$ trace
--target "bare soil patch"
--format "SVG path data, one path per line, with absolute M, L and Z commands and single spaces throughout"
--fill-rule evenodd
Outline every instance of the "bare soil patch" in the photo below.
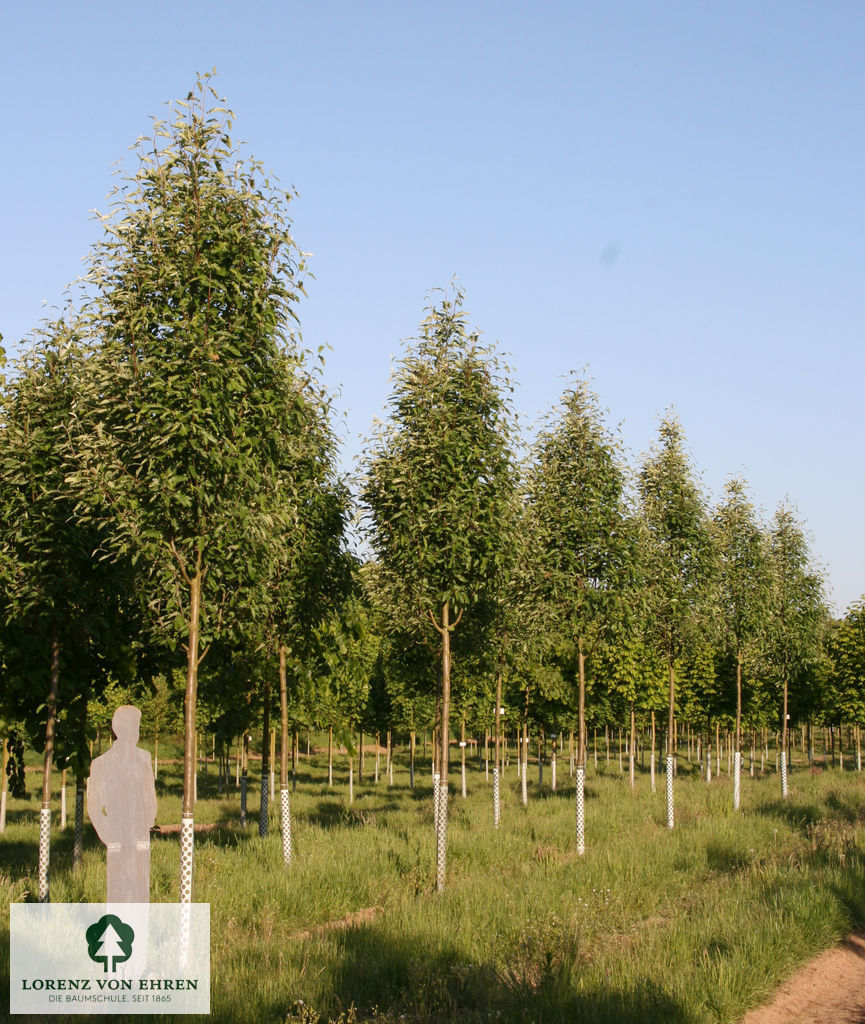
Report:
M 865 933 L 850 935 L 843 943 L 813 958 L 778 990 L 771 1002 L 750 1012 L 743 1019 L 742 1024 L 863 1024 L 865 1020 Z

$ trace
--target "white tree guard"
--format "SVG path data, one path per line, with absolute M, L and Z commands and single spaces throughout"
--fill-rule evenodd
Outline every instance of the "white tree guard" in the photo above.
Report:
M 585 774 L 585 768 L 581 766 L 576 768 L 576 840 L 577 852 L 579 856 L 583 856 L 585 852 L 585 794 L 584 790 Z
M 711 753 L 710 751 L 707 752 L 706 769 L 706 779 L 707 783 L 711 783 L 712 779 L 712 772 Z
M 389 786 L 393 788 L 394 782 L 393 773 L 394 771 L 393 758 L 391 755 L 388 772 L 389 778 Z
M 434 828 L 436 837 L 438 837 L 439 802 L 438 797 L 440 778 L 440 774 L 434 771 L 433 778 L 433 798 Z
M 438 787 L 438 796 L 437 801 L 439 806 L 436 824 L 436 848 L 437 852 L 436 873 L 436 892 L 443 892 L 445 887 L 446 869 L 446 848 L 448 801 L 448 783 L 440 781 Z
M 650 758 L 650 777 L 651 791 L 653 794 L 656 792 L 655 767 L 654 754 Z
M 154 761 L 154 780 L 158 780 L 158 756 L 155 756 Z
M 540 755 L 538 761 L 538 784 L 539 790 L 542 789 L 543 783 L 543 761 Z
M 65 830 L 67 822 L 67 806 L 66 787 L 65 785 L 61 787 L 60 829 Z
M 461 795 L 463 799 L 467 799 L 466 778 L 466 767 L 465 763 L 461 763 Z
M 786 751 L 781 751 L 780 756 L 780 764 L 781 784 L 782 798 L 787 800 L 788 794 L 787 766 Z
M 271 803 L 275 802 L 275 772 L 272 768 L 270 771 L 270 801 Z
M 410 762 L 409 770 L 410 774 L 410 789 L 413 790 L 414 788 L 414 763 Z
M 500 786 L 499 771 L 497 767 L 493 768 L 493 792 L 494 814 L 494 826 L 497 830 L 500 826 Z
M 182 814 L 180 838 L 180 904 L 191 904 L 192 896 L 193 859 L 194 847 L 194 829 L 193 814 Z
M 861 763 L 861 751 L 857 749 L 857 772 L 861 772 L 862 768 Z
M 291 823 L 289 791 L 288 786 L 280 788 L 280 811 L 282 844 L 283 860 L 285 865 L 289 865 L 292 855 Z
M 329 763 L 328 768 L 328 786 L 332 788 L 333 782 L 333 770 L 332 763 Z
M 5 832 L 6 822 L 7 791 L 4 788 L 0 794 L 0 833 Z
M 523 806 L 527 806 L 528 802 L 527 783 L 527 761 L 522 761 L 521 780 L 521 797 Z
M 737 812 L 740 808 L 741 769 L 741 752 L 736 751 L 734 758 L 733 774 L 734 776 L 733 799 L 733 810 Z
M 269 816 L 268 791 L 268 781 L 267 776 L 263 774 L 261 780 L 261 792 L 259 814 L 259 836 L 263 838 L 268 836 Z
M 38 887 L 39 901 L 44 903 L 49 902 L 49 870 L 51 813 L 50 808 L 41 808 L 40 813 L 39 847 L 38 856 Z
M 555 794 L 557 787 L 557 764 L 556 759 L 553 759 L 551 763 L 551 789 Z
M 353 804 L 354 794 L 354 789 L 353 766 L 349 771 L 349 802 Z
M 83 787 L 76 787 L 75 804 L 74 838 L 73 843 L 73 865 L 78 866 L 81 861 L 83 849 L 83 830 L 84 808 L 84 791 Z
M 673 759 L 672 755 L 668 755 L 666 759 L 666 794 L 667 816 L 667 826 L 670 830 L 674 828 L 674 804 L 673 781 Z
M 245 828 L 247 824 L 247 792 L 248 780 L 245 773 L 240 780 L 240 825 Z

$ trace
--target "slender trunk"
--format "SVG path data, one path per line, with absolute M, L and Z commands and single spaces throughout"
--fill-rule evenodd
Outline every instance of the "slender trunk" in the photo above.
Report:
M 240 823 L 242 828 L 245 828 L 247 824 L 247 805 L 248 783 L 248 753 L 249 735 L 247 731 L 244 731 L 241 744 L 240 761 L 241 770 L 240 785 Z
M 667 825 L 670 830 L 674 828 L 674 806 L 673 775 L 675 767 L 675 671 L 672 656 L 668 659 L 669 669 L 669 705 L 667 739 L 666 780 Z
M 184 715 L 184 775 L 181 826 L 180 891 L 180 903 L 192 903 L 192 885 L 194 844 L 195 764 L 196 709 L 197 705 L 197 672 L 199 661 L 199 635 L 202 574 L 200 567 L 195 576 L 189 579 L 190 597 L 190 607 L 187 652 L 187 676 Z
M 328 729 L 328 786 L 332 788 L 333 782 L 333 727 L 331 723 Z
M 410 730 L 410 789 L 414 790 L 415 753 L 416 739 L 415 730 Z
M 8 785 L 7 767 L 9 758 L 8 738 L 4 736 L 2 748 L 2 776 L 0 776 L 0 835 L 5 831 L 6 823 L 7 795 Z
M 782 799 L 787 799 L 788 794 L 787 773 L 787 754 L 786 750 L 787 732 L 788 706 L 788 685 L 786 675 L 785 676 L 783 690 L 783 705 L 780 760 Z
M 582 637 L 578 637 L 578 644 L 578 752 L 577 761 L 579 766 L 585 769 L 586 765 L 586 733 L 585 710 L 585 657 Z
M 650 781 L 652 794 L 656 791 L 655 782 L 655 761 L 656 739 L 656 730 L 655 713 L 653 709 L 651 713 L 651 747 L 650 770 Z
M 634 747 L 636 736 L 635 711 L 634 703 L 631 701 L 630 716 L 630 738 L 629 761 L 629 775 L 630 787 L 633 789 L 635 785 L 635 752 Z
M 269 767 L 270 799 L 272 803 L 275 799 L 275 775 L 276 753 L 276 729 L 271 727 L 270 734 L 270 754 Z
M 288 751 L 289 737 L 287 695 L 286 650 L 284 644 L 280 644 L 278 649 L 279 663 L 280 719 L 281 738 L 280 753 L 280 824 L 282 840 L 283 860 L 285 866 L 289 864 L 292 854 L 290 804 L 288 782 Z
M 40 816 L 39 852 L 38 867 L 38 885 L 40 902 L 50 902 L 49 883 L 50 837 L 51 811 L 51 775 L 54 745 L 57 699 L 59 679 L 59 663 L 60 645 L 55 631 L 51 641 L 51 654 L 49 692 L 46 707 L 47 717 L 43 772 L 42 801 Z
M 450 645 L 451 631 L 459 620 L 459 615 L 452 627 L 450 620 L 450 611 L 449 602 L 445 601 L 442 607 L 441 627 L 437 627 L 442 639 L 441 680 L 441 706 L 439 771 L 440 777 L 438 791 L 436 795 L 438 812 L 436 816 L 437 841 L 436 848 L 436 888 L 439 893 L 444 890 L 446 875 L 447 822 L 448 804 L 450 687 L 451 657 Z
M 81 864 L 83 847 L 83 829 L 85 786 L 85 778 L 82 774 L 76 777 L 75 810 L 73 848 L 73 870 L 78 870 Z
M 461 794 L 463 799 L 467 799 L 466 774 L 466 738 L 465 729 L 466 719 L 465 712 L 463 712 L 461 722 L 461 737 L 460 741 L 461 757 Z

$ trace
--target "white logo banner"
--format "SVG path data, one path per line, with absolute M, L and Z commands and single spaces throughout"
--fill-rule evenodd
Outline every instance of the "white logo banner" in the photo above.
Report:
M 25 1014 L 123 1013 L 206 1014 L 210 1009 L 210 904 L 151 904 L 147 903 L 79 904 L 50 903 L 46 904 L 10 904 L 10 1011 Z

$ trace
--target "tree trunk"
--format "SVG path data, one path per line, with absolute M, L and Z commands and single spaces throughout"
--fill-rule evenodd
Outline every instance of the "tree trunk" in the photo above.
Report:
M 655 713 L 653 709 L 651 713 L 651 747 L 650 770 L 650 776 L 651 792 L 655 793 L 656 789 L 655 782 L 655 762 L 656 740 L 656 730 Z
M 78 870 L 81 864 L 83 848 L 83 831 L 85 784 L 85 778 L 82 774 L 76 777 L 75 814 L 73 840 L 73 870 Z
M 416 739 L 415 730 L 410 730 L 410 790 L 414 790 L 415 753 Z
M 461 794 L 463 799 L 467 799 L 466 774 L 466 738 L 465 729 L 466 719 L 465 712 L 463 712 L 461 722 L 461 737 L 460 741 L 461 755 Z
M 51 806 L 51 775 L 54 745 L 57 699 L 59 679 L 59 663 L 60 645 L 55 631 L 51 641 L 51 654 L 49 692 L 46 707 L 47 715 L 43 773 L 42 802 L 40 814 L 40 822 L 38 864 L 38 883 L 39 901 L 45 903 L 50 901 L 49 878 Z
M 500 824 L 500 795 L 501 773 L 500 751 L 501 731 L 502 672 L 500 667 L 496 679 L 496 699 L 494 723 L 495 732 L 494 747 L 494 773 L 493 777 L 494 827 L 498 828 Z
M 280 822 L 284 865 L 288 865 L 292 855 L 290 804 L 288 782 L 288 753 L 289 737 L 287 695 L 286 650 L 284 644 L 280 644 L 278 649 L 279 661 L 280 717 L 281 734 L 280 757 Z
M 667 738 L 666 783 L 667 825 L 670 830 L 674 828 L 674 803 L 673 776 L 675 761 L 675 671 L 672 656 L 668 659 L 669 671 L 669 708 Z
M 577 762 L 585 771 L 586 763 L 586 746 L 585 697 L 585 656 L 581 636 L 578 640 L 578 730 L 579 736 Z
M 259 821 L 259 836 L 263 838 L 268 835 L 269 813 L 268 799 L 269 793 L 270 747 L 270 678 L 267 673 L 264 680 L 261 758 L 261 775 Z
M 9 758 L 8 751 L 8 738 L 4 736 L 2 748 L 2 776 L 0 776 L 0 835 L 5 831 L 6 823 L 7 797 L 8 785 L 7 767 Z
M 333 782 L 333 727 L 331 723 L 328 729 L 328 786 L 332 788 Z
M 184 715 L 184 776 L 181 825 L 180 890 L 180 903 L 192 903 L 192 891 L 194 840 L 194 815 L 196 775 L 195 754 L 197 692 L 197 672 L 199 661 L 199 636 L 202 574 L 200 567 L 195 576 L 188 580 L 190 591 L 190 607 L 187 650 L 187 676 Z
M 782 799 L 787 799 L 788 794 L 787 771 L 787 753 L 786 749 L 787 733 L 788 699 L 788 685 L 786 675 L 785 676 L 783 690 L 783 709 L 781 741 L 780 764 Z
M 442 607 L 441 616 L 441 626 L 434 622 L 442 638 L 440 739 L 439 770 L 440 778 L 437 795 L 438 811 L 436 818 L 437 837 L 436 848 L 437 857 L 436 868 L 436 888 L 439 893 L 444 890 L 446 874 L 446 855 L 449 761 L 449 716 L 450 712 L 451 632 L 460 621 L 462 611 L 451 624 L 449 602 L 445 601 Z
M 244 731 L 242 738 L 240 763 L 241 767 L 240 790 L 240 821 L 241 827 L 245 828 L 247 824 L 247 806 L 248 784 L 248 745 L 249 739 L 248 732 Z
M 630 716 L 630 738 L 629 761 L 629 780 L 631 789 L 635 788 L 635 752 L 634 748 L 636 736 L 635 711 L 634 704 L 631 701 Z

